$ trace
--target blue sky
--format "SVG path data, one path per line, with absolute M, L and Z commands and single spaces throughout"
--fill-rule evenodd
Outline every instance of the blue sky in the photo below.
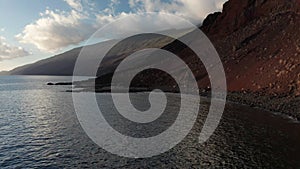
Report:
M 124 16 L 130 15 L 135 13 L 144 12 L 160 12 L 176 14 L 189 20 L 195 24 L 199 24 L 209 13 L 221 10 L 222 5 L 226 0 L 30 0 L 0 0 L 0 71 L 5 70 L 9 70 L 18 66 L 34 62 L 63 52 L 82 45 L 96 30 L 102 27 L 106 24 Z

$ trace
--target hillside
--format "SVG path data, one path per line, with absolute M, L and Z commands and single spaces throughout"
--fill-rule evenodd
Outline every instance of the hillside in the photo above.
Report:
M 8 72 L 7 73 L 7 74 L 14 75 L 62 75 L 72 75 L 73 73 L 74 66 L 78 55 L 81 49 L 82 48 L 76 48 L 74 49 L 66 52 L 37 62 L 32 64 L 30 64 L 16 68 Z
M 83 47 L 79 47 L 55 56 L 30 64 L 19 67 L 7 72 L 2 72 L 9 75 L 45 75 L 68 76 L 72 76 L 74 67 L 78 56 L 82 48 Z M 174 41 L 170 38 L 162 36 L 156 36 L 151 34 L 147 34 L 142 40 L 139 36 L 132 38 L 121 46 L 119 46 L 117 50 L 120 53 L 114 53 L 114 55 L 109 58 L 105 60 L 107 67 L 106 73 L 111 66 L 110 64 L 122 58 L 124 53 L 129 50 L 138 51 L 136 50 L 144 48 L 147 46 L 152 46 L 156 48 L 160 48 Z M 109 41 L 101 42 L 93 45 L 87 46 L 87 48 L 96 49 L 98 50 L 105 47 L 107 45 L 114 42 L 114 39 Z M 169 33 L 176 34 L 189 31 L 189 29 L 184 30 L 168 30 Z M 88 69 L 83 75 L 91 75 Z M 92 58 L 86 55 L 86 57 L 94 60 L 100 58 Z M 88 60 L 86 62 L 94 62 Z M 135 42 L 139 41 L 138 44 Z

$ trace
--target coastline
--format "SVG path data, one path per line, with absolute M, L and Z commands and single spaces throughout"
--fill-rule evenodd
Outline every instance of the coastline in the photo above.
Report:
M 266 94 L 251 92 L 245 92 L 235 91 L 233 92 L 227 92 L 227 96 L 226 101 L 231 102 L 237 104 L 246 105 L 253 108 L 256 108 L 272 112 L 272 113 L 287 116 L 288 118 L 292 118 L 300 122 L 300 96 L 281 95 L 277 95 L 277 96 Z M 110 93 L 111 91 L 110 87 L 106 86 L 98 87 L 96 85 L 96 90 L 94 87 L 85 85 L 78 85 L 81 83 L 74 83 L 74 88 L 78 90 L 66 90 L 66 92 L 87 92 L 106 93 Z M 154 88 L 146 88 L 132 87 L 129 92 L 135 93 L 144 92 L 150 92 L 154 90 Z M 211 95 L 209 91 L 203 91 L 204 92 L 200 92 L 200 96 L 206 98 L 211 98 Z M 164 88 L 163 91 L 167 93 L 180 93 L 180 91 L 168 88 Z M 120 89 L 114 90 L 118 93 L 127 93 L 128 91 L 123 88 L 118 88 Z
M 251 107 L 258 108 L 276 113 L 277 114 L 282 114 L 295 119 L 300 122 L 300 106 L 299 108 L 300 102 L 300 97 L 294 96 L 287 96 L 281 95 L 283 96 L 278 96 L 264 95 L 252 92 L 246 92 L 248 93 L 240 92 L 229 92 L 227 96 L 227 100 L 233 102 L 247 105 Z

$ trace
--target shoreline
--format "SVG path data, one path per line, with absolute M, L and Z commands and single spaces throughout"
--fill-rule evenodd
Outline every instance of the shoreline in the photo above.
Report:
M 277 115 L 284 116 L 289 119 L 294 119 L 292 120 L 300 121 L 300 109 L 298 105 L 300 105 L 300 97 L 292 96 L 273 96 L 266 94 L 265 95 L 257 93 L 251 92 L 227 92 L 226 102 L 230 102 L 236 104 L 245 105 L 256 109 L 265 110 Z M 89 86 L 82 86 L 78 87 L 74 87 L 79 89 L 77 90 L 66 90 L 66 92 L 84 92 L 107 93 L 111 93 L 110 87 L 104 87 L 96 90 L 96 91 Z M 129 92 L 135 93 L 139 93 L 150 92 L 155 89 L 139 88 L 131 88 Z M 210 92 L 200 92 L 200 97 L 202 97 L 210 99 L 211 97 Z M 167 90 L 164 90 L 164 92 L 177 94 L 181 92 L 175 91 L 171 89 Z M 127 91 L 123 89 L 119 89 L 116 93 L 127 93 Z
M 269 111 L 278 114 L 282 114 L 297 120 L 298 121 L 300 121 L 300 97 L 294 96 L 278 96 L 264 95 L 252 92 L 248 93 L 238 92 L 229 92 L 227 96 L 227 100 L 233 102 L 250 106 L 250 107 L 257 108 Z

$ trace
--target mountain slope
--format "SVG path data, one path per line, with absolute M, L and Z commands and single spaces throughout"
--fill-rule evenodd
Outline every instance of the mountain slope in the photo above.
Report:
M 30 64 L 16 68 L 8 72 L 8 74 L 13 75 L 72 75 L 73 73 L 74 66 L 78 55 L 81 49 L 82 48 L 76 48 L 74 49 L 66 52 L 47 59 L 42 60 L 32 64 Z
M 79 47 L 58 55 L 30 64 L 19 67 L 4 73 L 11 75 L 61 75 L 72 76 L 74 67 L 78 56 L 82 48 L 83 47 Z M 156 36 L 153 34 L 144 35 L 143 40 L 138 36 L 134 37 L 129 41 L 125 44 L 125 43 L 117 49 L 119 53 L 115 53 L 114 56 L 111 56 L 107 59 L 105 61 L 107 65 L 107 69 L 109 69 L 109 64 L 114 62 L 122 58 L 124 53 L 129 50 L 136 51 L 139 49 L 145 48 L 147 46 L 152 46 L 156 48 L 160 48 L 172 42 L 174 39 L 162 36 Z M 85 47 L 90 47 L 95 49 L 104 47 L 109 44 L 114 42 L 114 40 L 110 40 Z M 169 33 L 174 34 L 181 34 L 189 31 L 189 29 L 185 29 L 183 30 L 168 30 Z M 84 75 L 90 75 L 87 70 Z M 99 58 L 90 58 L 94 60 Z M 137 44 L 137 40 L 139 43 Z

